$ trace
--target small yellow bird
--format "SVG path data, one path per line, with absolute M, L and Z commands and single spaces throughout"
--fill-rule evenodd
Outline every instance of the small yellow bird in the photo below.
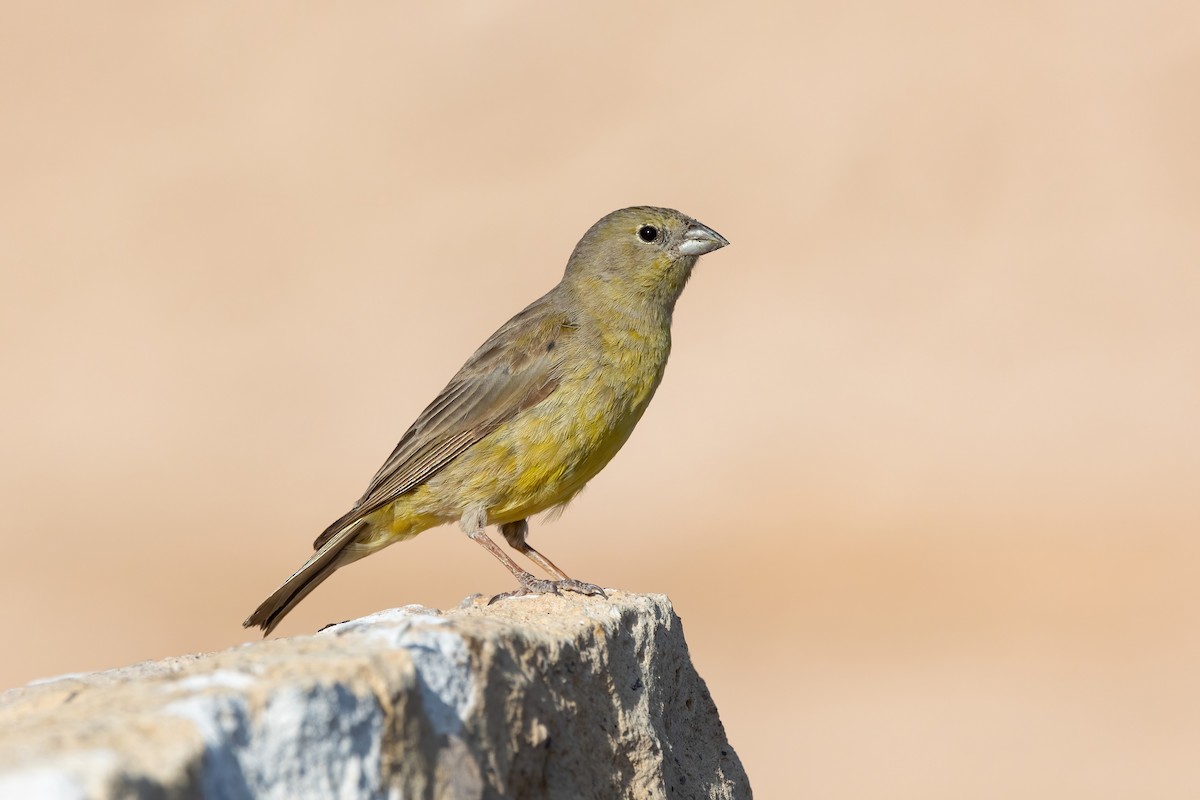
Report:
M 560 283 L 506 323 L 482 345 L 410 427 L 353 508 L 327 528 L 314 542 L 315 554 L 243 622 L 244 627 L 260 626 L 267 635 L 298 602 L 337 569 L 395 542 L 406 540 L 432 527 L 454 521 L 512 572 L 521 588 L 497 597 L 564 591 L 604 595 L 598 586 L 573 580 L 526 542 L 529 516 L 566 504 L 605 466 L 627 440 L 662 380 L 671 345 L 670 328 L 673 310 L 699 256 L 729 244 L 720 234 L 674 209 L 635 207 L 612 212 L 593 225 L 575 247 Z M 509 545 L 555 577 L 554 581 L 537 579 L 501 550 L 484 532 L 487 525 L 498 525 Z

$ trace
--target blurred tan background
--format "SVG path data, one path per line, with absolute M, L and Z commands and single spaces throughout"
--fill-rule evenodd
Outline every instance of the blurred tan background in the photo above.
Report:
M 0 565 L 1 685 L 248 641 L 239 621 L 308 555 L 311 539 L 356 498 L 403 430 L 481 340 L 556 281 L 574 242 L 602 213 L 638 202 L 676 206 L 724 233 L 734 245 L 703 260 L 677 311 L 675 353 L 662 389 L 628 446 L 558 523 L 533 527 L 532 542 L 581 579 L 671 596 L 759 796 L 841 798 L 1198 797 L 1200 782 L 1200 118 L 1200 6 L 1194 3 L 915 3 L 699 5 L 487 3 L 389 4 L 208 3 L 179 6 L 5 4 L 0 14 L 0 483 L 4 552 Z M 402 603 L 453 606 L 466 594 L 510 589 L 509 575 L 454 528 L 441 528 L 337 574 L 287 620 L 284 635 Z

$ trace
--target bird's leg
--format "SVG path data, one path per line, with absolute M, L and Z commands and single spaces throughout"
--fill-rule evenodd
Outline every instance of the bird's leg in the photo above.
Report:
M 555 565 L 547 558 L 527 543 L 528 523 L 525 519 L 519 521 L 503 524 L 500 529 L 510 547 L 525 555 L 560 581 L 570 580 L 569 576 Z
M 459 523 L 468 537 L 485 548 L 509 570 L 524 587 L 529 582 L 537 580 L 532 574 L 522 568 L 496 545 L 485 533 L 486 521 L 486 509 L 467 509 Z
M 490 602 L 494 602 L 505 597 L 516 596 L 548 590 L 556 595 L 561 589 L 587 595 L 607 596 L 601 587 L 572 579 L 552 562 L 527 543 L 528 523 L 523 519 L 518 521 L 504 524 L 500 529 L 506 540 L 511 547 L 529 558 L 556 578 L 554 581 L 539 581 L 536 588 L 528 582 L 517 576 L 521 584 L 521 589 L 495 596 Z

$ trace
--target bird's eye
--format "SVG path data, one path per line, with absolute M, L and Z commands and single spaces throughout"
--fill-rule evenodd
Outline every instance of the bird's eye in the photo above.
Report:
M 641 240 L 648 243 L 656 241 L 658 239 L 659 233 L 658 229 L 650 225 L 644 225 L 637 231 L 638 235 Z

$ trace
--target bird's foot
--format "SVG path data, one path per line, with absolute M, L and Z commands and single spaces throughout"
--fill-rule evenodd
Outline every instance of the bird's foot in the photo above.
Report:
M 583 582 L 573 579 L 567 579 L 554 582 L 559 589 L 590 596 L 598 596 L 607 599 L 607 595 L 603 589 L 597 585 Z
M 527 571 L 518 577 L 520 588 L 511 591 L 498 594 L 490 599 L 488 606 L 500 600 L 530 595 L 549 594 L 559 595 L 563 590 L 582 594 L 607 598 L 606 593 L 598 586 L 572 579 L 558 580 L 549 580 L 536 578 Z

